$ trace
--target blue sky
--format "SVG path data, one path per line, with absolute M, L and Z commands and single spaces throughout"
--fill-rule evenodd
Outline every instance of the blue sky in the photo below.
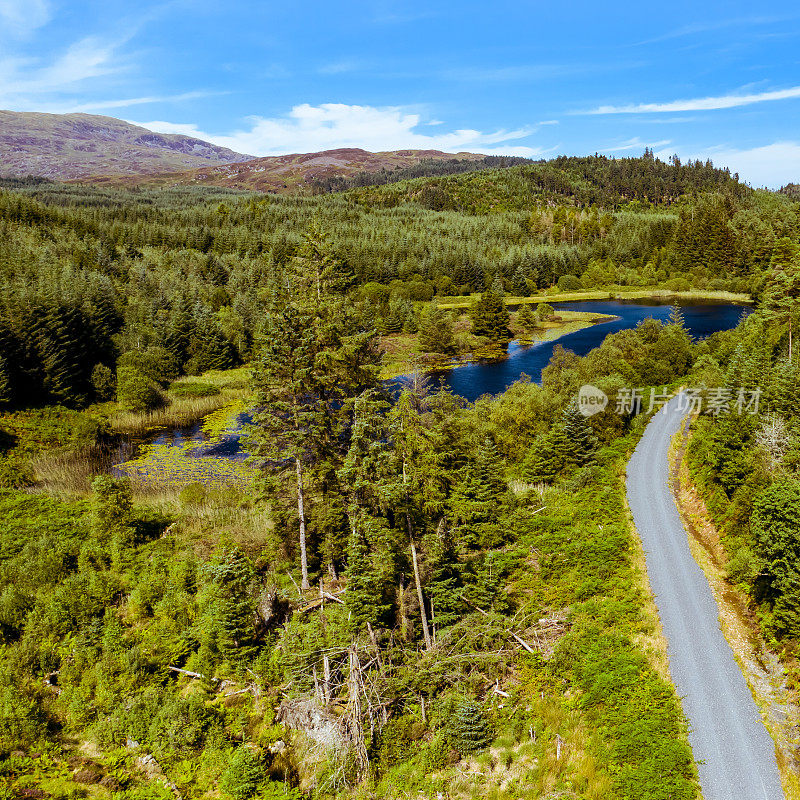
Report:
M 255 156 L 353 146 L 374 150 L 421 148 L 550 157 L 559 154 L 639 155 L 646 145 L 663 157 L 708 158 L 737 172 L 754 185 L 777 186 L 800 179 L 800 8 L 796 3 L 674 2 L 669 4 L 558 2 L 386 2 L 379 0 L 292 3 L 191 0 L 152 3 L 111 0 L 0 0 L 0 108 L 56 112 L 81 111 L 120 117 L 163 132 L 189 133 Z

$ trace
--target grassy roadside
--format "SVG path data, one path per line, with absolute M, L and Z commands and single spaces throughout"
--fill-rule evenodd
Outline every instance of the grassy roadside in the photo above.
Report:
M 720 535 L 702 498 L 694 484 L 685 454 L 691 435 L 679 431 L 674 438 L 670 450 L 672 485 L 679 511 L 686 527 L 692 555 L 706 575 L 719 611 L 720 627 L 744 675 L 766 727 L 775 743 L 776 756 L 786 800 L 800 800 L 800 778 L 795 757 L 800 710 L 797 693 L 788 687 L 786 672 L 777 654 L 771 651 L 761 635 L 758 624 L 749 606 L 746 595 L 727 580 L 727 555 L 720 541 Z
M 735 302 L 748 303 L 752 301 L 748 294 L 714 290 L 671 291 L 657 287 L 644 287 L 633 289 L 623 289 L 617 286 L 581 291 L 567 292 L 545 292 L 528 297 L 520 296 L 508 296 L 504 298 L 506 305 L 518 305 L 589 300 L 642 299 L 710 300 L 722 302 Z M 466 297 L 444 297 L 439 299 L 438 306 L 443 309 L 469 308 L 474 301 L 481 296 L 478 292 Z

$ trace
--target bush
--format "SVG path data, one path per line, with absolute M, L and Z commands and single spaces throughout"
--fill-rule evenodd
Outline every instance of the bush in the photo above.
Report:
M 154 409 L 163 404 L 163 398 L 158 388 L 150 377 L 133 366 L 119 366 L 117 374 L 117 400 L 124 409 L 137 412 L 142 412 Z
M 217 386 L 200 382 L 178 382 L 171 385 L 169 390 L 172 395 L 177 398 L 187 397 L 194 398 L 199 398 L 218 395 L 222 392 Z
M 201 482 L 194 482 L 185 486 L 179 493 L 179 499 L 182 506 L 195 506 L 203 504 L 207 498 L 207 493 L 206 488 Z
M 665 283 L 665 288 L 672 291 L 688 291 L 691 289 L 691 285 L 687 279 L 682 277 L 672 278 Z
M 112 370 L 104 364 L 98 362 L 92 370 L 91 378 L 91 382 L 96 399 L 103 401 L 109 401 L 114 399 L 116 392 L 116 379 Z
M 30 465 L 24 460 L 13 456 L 0 458 L 0 488 L 21 489 L 35 484 L 35 475 Z
M 573 275 L 564 275 L 559 278 L 557 284 L 559 290 L 563 292 L 574 291 L 580 290 L 582 286 L 580 279 Z
M 122 354 L 118 361 L 118 380 L 120 367 L 133 367 L 163 388 L 180 375 L 180 366 L 175 358 L 165 347 L 149 347 L 143 350 L 133 350 Z
M 220 781 L 220 788 L 223 793 L 234 800 L 246 800 L 254 795 L 264 780 L 264 771 L 259 751 L 242 744 L 233 754 L 230 759 L 229 764 Z

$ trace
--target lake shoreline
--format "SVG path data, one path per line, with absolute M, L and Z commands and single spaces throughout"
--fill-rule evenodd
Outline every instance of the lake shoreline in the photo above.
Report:
M 575 332 L 594 325 L 617 320 L 618 316 L 589 312 L 567 311 L 569 318 L 565 320 L 561 318 L 546 322 L 536 329 L 543 336 L 535 336 L 530 333 L 517 335 L 512 338 L 488 343 L 484 346 L 460 355 L 439 357 L 430 353 L 419 353 L 418 357 L 394 364 L 388 371 L 381 370 L 380 380 L 393 380 L 411 374 L 415 371 L 436 372 L 447 371 L 471 364 L 497 362 L 508 358 L 508 345 L 515 343 L 525 346 L 532 346 L 545 342 L 551 342 Z
M 556 293 L 549 294 L 545 293 L 529 296 L 506 296 L 503 301 L 509 306 L 515 306 L 545 303 L 551 304 L 577 301 L 600 300 L 645 300 L 708 301 L 726 303 L 739 303 L 750 304 L 754 302 L 750 295 L 719 290 L 694 290 L 678 291 L 654 288 L 623 290 L 603 289 Z M 469 308 L 476 298 L 480 297 L 479 292 L 467 297 L 455 297 L 443 298 L 437 303 L 440 309 L 450 309 Z

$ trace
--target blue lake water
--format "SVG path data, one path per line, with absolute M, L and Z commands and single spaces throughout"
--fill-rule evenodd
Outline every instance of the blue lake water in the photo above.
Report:
M 749 313 L 750 307 L 742 304 L 698 302 L 678 304 L 667 302 L 635 300 L 631 301 L 608 300 L 604 301 L 584 301 L 556 304 L 555 309 L 590 312 L 618 317 L 612 321 L 599 323 L 562 337 L 554 342 L 543 342 L 530 345 L 509 344 L 506 358 L 498 361 L 471 363 L 434 375 L 454 392 L 471 402 L 484 394 L 496 394 L 502 392 L 523 374 L 529 375 L 533 381 L 540 382 L 542 370 L 549 362 L 557 344 L 582 356 L 601 344 L 607 335 L 635 326 L 645 319 L 667 320 L 674 305 L 679 305 L 689 331 L 695 338 L 704 338 L 715 332 L 730 329 L 737 325 L 743 314 Z

